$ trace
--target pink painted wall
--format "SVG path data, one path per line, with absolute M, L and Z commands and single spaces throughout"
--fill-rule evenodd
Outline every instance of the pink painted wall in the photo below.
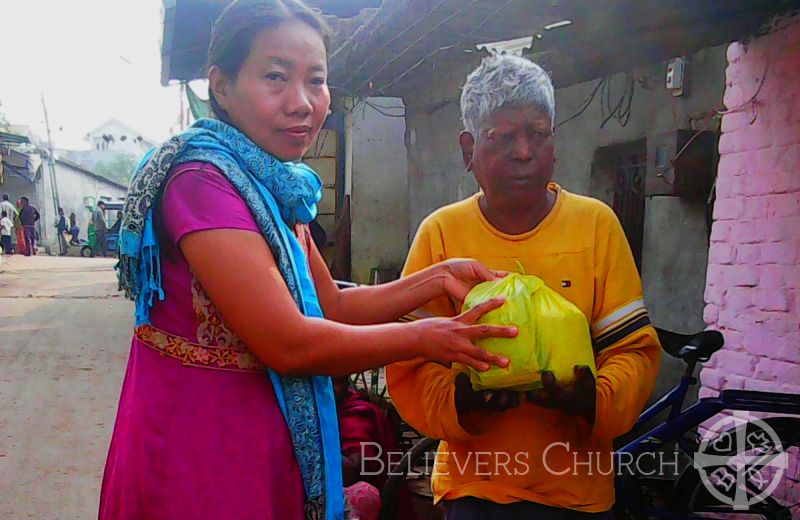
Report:
M 727 81 L 724 102 L 729 112 L 723 116 L 716 200 L 709 255 L 704 318 L 709 327 L 722 330 L 727 344 L 701 372 L 701 397 L 714 395 L 721 389 L 743 389 L 800 393 L 800 17 L 781 23 L 776 31 L 745 44 L 733 43 L 728 50 Z

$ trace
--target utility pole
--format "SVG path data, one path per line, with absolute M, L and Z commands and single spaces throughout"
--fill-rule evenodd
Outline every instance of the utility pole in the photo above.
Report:
M 41 98 L 45 121 L 48 141 L 48 163 L 50 175 L 54 208 L 54 215 L 58 218 L 58 210 L 60 206 L 57 181 L 55 168 L 53 142 L 51 136 L 51 131 L 49 123 L 49 119 L 43 92 L 41 94 Z M 61 240 L 56 236 L 56 241 L 59 246 L 59 253 L 64 254 L 67 252 L 61 250 Z
M 186 128 L 184 122 L 184 116 L 185 118 L 184 109 L 184 99 L 186 96 L 186 83 L 181 81 L 180 85 L 180 89 L 179 93 L 180 97 L 180 129 L 181 133 Z

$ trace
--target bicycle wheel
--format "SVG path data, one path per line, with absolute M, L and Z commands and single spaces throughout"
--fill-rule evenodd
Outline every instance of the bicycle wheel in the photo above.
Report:
M 435 450 L 439 443 L 439 439 L 423 438 L 403 455 L 399 462 L 387 479 L 380 493 L 382 503 L 380 517 L 381 520 L 394 520 L 394 506 L 396 495 L 398 488 L 405 479 L 406 475 L 411 468 L 423 462 L 428 462 L 426 458 L 427 454 Z
M 675 485 L 670 506 L 674 512 L 687 515 L 704 512 L 704 517 L 713 518 L 728 517 L 732 514 L 747 515 L 775 520 L 800 519 L 800 418 L 780 417 L 753 421 L 728 429 L 704 445 L 695 460 L 700 464 L 685 469 Z

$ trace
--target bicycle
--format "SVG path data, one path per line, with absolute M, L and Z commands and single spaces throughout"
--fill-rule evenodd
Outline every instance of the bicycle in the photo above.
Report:
M 769 496 L 760 497 L 764 491 L 758 476 L 760 472 L 747 472 L 747 461 L 753 461 L 756 468 L 761 464 L 766 467 L 784 452 L 790 452 L 789 469 L 800 473 L 797 451 L 800 447 L 800 417 L 771 417 L 759 422 L 774 430 L 780 445 L 764 446 L 764 436 L 747 435 L 748 424 L 743 422 L 710 438 L 700 438 L 697 428 L 713 417 L 728 411 L 800 415 L 800 395 L 742 390 L 722 390 L 718 396 L 703 398 L 684 410 L 683 406 L 689 389 L 699 382 L 694 374 L 697 363 L 708 361 L 724 344 L 722 333 L 711 330 L 692 335 L 684 335 L 657 328 L 656 332 L 666 353 L 687 363 L 679 384 L 642 413 L 631 431 L 635 432 L 663 412 L 668 411 L 667 419 L 648 429 L 615 452 L 617 502 L 614 509 L 616 518 L 650 518 L 673 519 L 702 518 L 695 514 L 724 514 L 757 515 L 770 519 L 786 520 L 800 517 L 800 505 Z M 690 465 L 683 469 L 675 480 L 653 479 L 636 470 L 629 475 L 619 474 L 623 462 L 640 459 L 645 454 L 656 456 L 661 449 L 674 442 L 681 452 L 695 461 L 697 455 L 710 455 L 723 471 L 715 479 L 710 479 L 702 466 Z M 795 495 L 800 489 L 796 474 L 783 479 L 795 489 L 783 494 L 783 499 L 800 501 Z M 734 497 L 729 497 L 731 480 L 723 478 L 732 464 L 736 470 Z M 729 443 L 736 438 L 736 447 Z
M 683 406 L 689 389 L 698 383 L 694 373 L 698 363 L 708 361 L 714 353 L 724 346 L 723 335 L 717 331 L 705 331 L 690 336 L 656 328 L 663 350 L 669 355 L 685 361 L 687 366 L 678 384 L 642 413 L 631 431 L 637 436 L 615 452 L 617 502 L 612 510 L 616 518 L 622 520 L 653 518 L 676 520 L 696 518 L 709 518 L 708 514 L 758 515 L 771 520 L 800 519 L 800 497 L 793 504 L 768 496 L 745 511 L 736 509 L 709 490 L 700 469 L 692 465 L 685 467 L 675 479 L 652 479 L 636 472 L 626 475 L 618 474 L 625 460 L 633 460 L 646 454 L 656 455 L 664 447 L 674 442 L 687 457 L 694 458 L 702 446 L 713 455 L 729 459 L 748 455 L 737 448 L 716 447 L 720 438 L 739 438 L 747 428 L 747 424 L 739 425 L 708 440 L 702 439 L 696 429 L 708 420 L 726 411 L 737 411 L 794 415 L 800 415 L 800 395 L 740 390 L 722 390 L 717 397 L 704 398 L 684 410 Z M 783 452 L 793 451 L 788 466 L 796 474 L 784 478 L 800 492 L 800 459 L 797 455 L 800 445 L 800 417 L 773 417 L 762 420 L 776 433 L 780 444 L 775 452 L 761 451 L 752 457 L 760 463 L 768 464 Z M 411 450 L 404 454 L 381 491 L 384 506 L 381 516 L 382 520 L 391 520 L 391 506 L 395 491 L 409 469 L 428 461 L 438 445 L 436 439 L 422 438 Z M 750 498 L 758 495 L 758 485 L 751 476 L 743 481 L 744 490 Z M 665 411 L 669 412 L 666 420 L 648 428 L 643 434 L 636 432 Z M 745 448 L 755 451 L 762 447 L 745 444 Z M 653 497 L 662 503 L 653 504 Z

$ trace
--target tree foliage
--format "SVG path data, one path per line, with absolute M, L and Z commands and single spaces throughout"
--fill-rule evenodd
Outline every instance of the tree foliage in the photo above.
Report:
M 94 169 L 95 173 L 125 185 L 129 185 L 138 162 L 134 156 L 126 154 L 116 155 L 113 159 L 105 161 L 100 161 L 96 163 Z
M 0 131 L 6 132 L 10 132 L 10 124 L 6 117 L 4 113 L 0 112 Z

